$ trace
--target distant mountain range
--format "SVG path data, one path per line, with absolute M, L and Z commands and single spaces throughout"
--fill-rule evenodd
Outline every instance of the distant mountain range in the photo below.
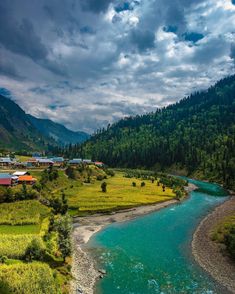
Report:
M 48 119 L 40 119 L 30 115 L 28 115 L 28 117 L 31 122 L 37 130 L 45 136 L 48 137 L 52 138 L 60 145 L 65 145 L 70 144 L 81 143 L 85 141 L 90 137 L 87 133 L 80 131 L 76 132 L 68 129 L 64 126 L 58 123 L 56 123 Z
M 61 125 L 50 120 L 39 119 L 25 113 L 15 102 L 10 99 L 0 95 L 0 148 L 5 149 L 18 150 L 45 150 L 49 148 L 49 146 L 63 145 L 71 143 L 80 143 L 86 140 L 90 136 L 83 132 L 74 132 Z

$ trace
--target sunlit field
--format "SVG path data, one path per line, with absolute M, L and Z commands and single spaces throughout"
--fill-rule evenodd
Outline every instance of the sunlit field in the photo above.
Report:
M 78 210 L 78 207 L 80 212 L 91 212 L 113 210 L 121 209 L 136 206 L 161 202 L 172 199 L 176 196 L 170 188 L 166 188 L 164 193 L 162 187 L 163 186 L 158 186 L 155 180 L 153 184 L 150 180 L 145 180 L 145 186 L 141 187 L 142 179 L 128 178 L 123 177 L 123 173 L 119 172 L 114 176 L 104 180 L 107 184 L 107 192 L 105 193 L 101 191 L 101 181 L 96 181 L 92 184 L 84 184 L 80 187 L 75 190 L 69 190 L 65 192 L 68 197 L 69 203 L 69 207 L 74 210 Z M 134 182 L 136 183 L 136 188 L 131 184 Z

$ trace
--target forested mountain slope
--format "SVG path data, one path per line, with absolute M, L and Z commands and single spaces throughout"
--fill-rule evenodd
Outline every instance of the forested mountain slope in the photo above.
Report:
M 89 136 L 86 132 L 78 131 L 76 132 L 68 129 L 64 126 L 58 123 L 56 123 L 48 119 L 40 119 L 30 115 L 28 115 L 28 117 L 31 122 L 37 130 L 45 136 L 52 138 L 59 144 L 62 145 L 70 144 L 81 143 L 85 141 L 89 138 Z
M 18 150 L 31 150 L 38 149 L 43 150 L 47 149 L 48 145 L 53 143 L 39 133 L 33 125 L 28 118 L 26 114 L 16 103 L 9 99 L 1 95 L 0 96 L 0 148 L 7 149 Z
M 231 76 L 220 81 L 214 86 L 210 87 L 207 91 L 195 93 L 175 104 L 146 115 L 125 118 L 103 130 L 98 131 L 89 141 L 81 146 L 75 146 L 61 152 L 79 156 L 92 156 L 94 159 L 103 161 L 111 166 L 128 167 L 156 167 L 159 169 L 166 169 L 170 170 L 174 165 L 179 169 L 184 168 L 189 175 L 196 175 L 199 177 L 221 182 L 227 187 L 235 187 L 235 76 Z

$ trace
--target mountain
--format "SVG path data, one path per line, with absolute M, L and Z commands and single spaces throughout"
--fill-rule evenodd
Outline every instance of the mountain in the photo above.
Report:
M 55 123 L 50 120 L 39 119 L 25 113 L 15 102 L 8 98 L 7 98 L 0 94 L 0 148 L 5 149 L 9 149 L 19 151 L 42 150 L 46 150 L 56 146 L 59 144 L 63 145 L 68 143 L 80 143 L 85 141 L 89 136 L 88 134 L 81 132 L 74 132 L 69 130 L 62 125 Z
M 38 149 L 42 150 L 47 149 L 49 144 L 54 144 L 56 143 L 41 135 L 33 125 L 26 114 L 16 103 L 9 99 L 1 95 L 0 96 L 0 148 L 6 149 L 19 150 L 31 150 Z
M 66 127 L 60 124 L 54 122 L 48 119 L 40 119 L 30 115 L 28 115 L 28 117 L 31 122 L 38 131 L 45 136 L 51 138 L 53 138 L 58 144 L 63 145 L 70 144 L 81 143 L 85 141 L 90 137 L 87 133 L 79 131 L 75 132 L 66 128 Z
M 154 168 L 159 170 L 178 171 L 185 171 L 185 174 L 208 180 L 219 182 L 230 188 L 235 188 L 235 75 L 220 81 L 206 91 L 195 93 L 177 103 L 148 114 L 125 118 L 92 136 L 89 141 L 81 146 L 75 146 L 71 149 L 61 151 L 68 155 L 68 152 L 74 156 L 90 156 L 96 160 L 100 160 L 111 166 L 120 167 L 127 167 L 134 168 L 139 167 Z

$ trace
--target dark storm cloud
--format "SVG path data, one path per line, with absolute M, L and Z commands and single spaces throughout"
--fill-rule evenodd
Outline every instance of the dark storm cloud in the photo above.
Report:
M 136 45 L 139 51 L 145 51 L 145 50 L 154 48 L 154 44 L 155 36 L 153 32 L 148 30 L 142 30 L 136 29 L 131 32 L 131 42 L 135 45 Z
M 230 55 L 234 62 L 235 65 L 235 43 L 234 43 L 232 44 L 231 45 L 231 54 Z
M 199 33 L 194 32 L 188 33 L 190 32 L 187 32 L 183 34 L 183 36 L 186 41 L 190 41 L 195 43 L 200 40 L 203 39 L 204 35 Z
M 96 13 L 105 12 L 109 6 L 111 2 L 114 2 L 111 0 L 82 0 L 82 8 L 86 11 L 90 11 Z
M 28 18 L 23 18 L 20 22 L 16 22 L 11 16 L 10 12 L 1 2 L 0 7 L 0 43 L 6 48 L 16 53 L 24 55 L 36 60 L 44 59 L 47 55 L 47 50 L 40 38 L 40 37 L 35 34 L 34 28 L 32 23 Z

